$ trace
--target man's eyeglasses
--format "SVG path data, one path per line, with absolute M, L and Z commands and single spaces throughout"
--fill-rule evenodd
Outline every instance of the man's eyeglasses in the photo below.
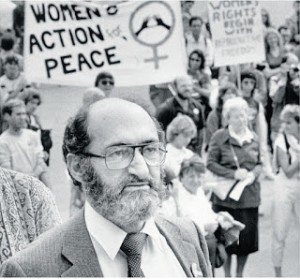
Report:
M 151 143 L 136 145 L 123 145 L 108 147 L 105 152 L 105 155 L 100 155 L 86 152 L 81 153 L 81 155 L 92 157 L 101 158 L 105 159 L 105 163 L 108 169 L 117 170 L 127 168 L 131 163 L 134 157 L 136 148 L 141 148 L 141 153 L 143 156 L 146 163 L 150 166 L 159 166 L 163 164 L 165 160 L 166 152 L 164 144 L 160 142 L 154 142 L 156 143 Z
M 114 81 L 110 80 L 103 80 L 102 79 L 101 84 L 105 86 L 108 85 L 114 86 Z

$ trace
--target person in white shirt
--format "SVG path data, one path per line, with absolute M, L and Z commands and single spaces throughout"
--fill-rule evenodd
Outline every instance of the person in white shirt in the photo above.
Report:
M 82 186 L 86 195 L 85 208 L 64 224 L 38 240 L 35 244 L 4 263 L 0 269 L 0 276 L 51 277 L 189 277 L 195 276 L 210 277 L 211 271 L 206 243 L 200 228 L 188 219 L 166 219 L 155 216 L 165 195 L 162 167 L 165 157 L 164 135 L 157 121 L 145 110 L 137 104 L 117 98 L 105 98 L 81 109 L 69 122 L 65 131 L 63 145 L 63 152 L 69 173 L 75 185 Z
M 4 168 L 9 169 L 31 175 L 38 178 L 47 186 L 51 188 L 50 180 L 48 174 L 48 170 L 44 160 L 43 149 L 39 135 L 34 131 L 25 128 L 26 126 L 26 110 L 24 102 L 18 99 L 12 99 L 5 103 L 2 110 L 3 119 L 8 123 L 8 129 L 3 132 L 0 136 L 0 166 Z
M 28 83 L 24 75 L 20 70 L 20 63 L 19 58 L 15 55 L 10 55 L 5 58 L 4 63 L 4 70 L 5 74 L 0 77 L 0 105 L 3 105 L 5 101 L 7 101 L 10 99 L 16 98 L 21 92 L 28 84 Z
M 175 201 L 177 211 L 173 210 L 174 213 L 182 217 L 189 218 L 195 222 L 203 231 L 205 235 L 209 250 L 209 255 L 214 274 L 216 251 L 216 246 L 219 239 L 224 238 L 224 233 L 227 232 L 226 237 L 230 232 L 230 239 L 228 238 L 221 241 L 227 247 L 238 240 L 239 233 L 245 226 L 241 223 L 235 220 L 229 213 L 224 211 L 216 213 L 212 210 L 212 206 L 205 194 L 205 185 L 204 181 L 205 165 L 202 159 L 195 153 L 191 158 L 185 160 L 181 163 L 179 177 L 172 180 L 172 196 Z M 171 198 L 163 204 L 161 212 L 162 214 L 165 206 L 170 213 L 169 205 L 167 205 L 173 201 Z
M 174 177 L 178 177 L 180 169 L 180 166 L 183 160 L 191 158 L 194 154 L 194 152 L 187 148 L 191 140 L 196 136 L 197 130 L 196 126 L 193 121 L 189 116 L 180 114 L 174 118 L 167 128 L 166 135 L 167 142 L 166 148 L 167 152 L 165 164 L 165 168 L 168 172 L 173 173 Z

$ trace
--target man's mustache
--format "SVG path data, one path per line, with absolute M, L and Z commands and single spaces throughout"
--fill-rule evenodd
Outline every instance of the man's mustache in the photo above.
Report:
M 127 185 L 133 184 L 148 185 L 150 186 L 150 189 L 152 189 L 156 191 L 157 192 L 161 191 L 160 182 L 159 184 L 155 182 L 153 178 L 149 177 L 148 178 L 144 178 L 142 179 L 135 175 L 130 175 L 126 180 L 122 182 L 122 189 L 121 193 L 125 189 Z

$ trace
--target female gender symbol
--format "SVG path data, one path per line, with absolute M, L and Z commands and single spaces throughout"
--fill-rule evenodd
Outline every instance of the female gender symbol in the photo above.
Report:
M 144 60 L 144 62 L 153 62 L 155 69 L 159 69 L 159 60 L 167 59 L 168 55 L 159 56 L 157 48 L 160 44 L 161 45 L 167 41 L 170 37 L 173 32 L 175 25 L 175 16 L 173 11 L 170 6 L 166 2 L 156 1 L 148 1 L 150 2 L 145 2 L 139 6 L 137 8 L 133 13 L 130 18 L 129 29 L 133 37 L 137 42 L 141 44 L 153 48 L 153 57 Z M 140 38 L 143 31 L 150 28 L 154 28 L 156 27 L 163 27 L 166 32 L 155 33 L 155 36 L 147 37 L 148 40 L 150 37 L 150 42 Z M 137 31 L 134 31 L 134 20 L 138 15 L 145 14 L 145 8 L 149 8 L 148 16 L 144 16 L 143 21 L 140 27 Z M 167 11 L 171 17 L 171 25 L 166 24 L 159 14 L 156 14 L 163 10 Z M 155 8 L 155 15 L 153 11 L 154 9 L 148 7 L 153 4 L 157 4 L 162 6 L 160 9 Z M 164 33 L 159 40 L 155 41 L 151 42 L 151 37 L 155 40 L 156 36 L 159 35 Z

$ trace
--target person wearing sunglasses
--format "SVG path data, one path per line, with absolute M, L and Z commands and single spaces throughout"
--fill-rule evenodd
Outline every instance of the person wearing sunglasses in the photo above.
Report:
M 166 153 L 164 142 L 164 135 L 157 121 L 139 105 L 125 100 L 114 98 L 105 98 L 81 109 L 69 122 L 65 130 L 63 144 L 63 152 L 69 173 L 75 185 L 81 186 L 87 195 L 84 209 L 61 226 L 54 229 L 31 248 L 5 262 L 0 269 L 0 276 L 53 277 L 185 277 L 200 276 L 211 277 L 211 270 L 206 243 L 200 228 L 188 219 L 170 220 L 155 216 L 165 196 L 165 189 L 163 179 L 163 165 Z
M 114 78 L 112 74 L 108 72 L 100 72 L 97 76 L 95 82 L 95 87 L 97 87 L 103 91 L 105 93 L 106 97 L 108 97 L 110 96 L 115 85 L 115 83 Z

